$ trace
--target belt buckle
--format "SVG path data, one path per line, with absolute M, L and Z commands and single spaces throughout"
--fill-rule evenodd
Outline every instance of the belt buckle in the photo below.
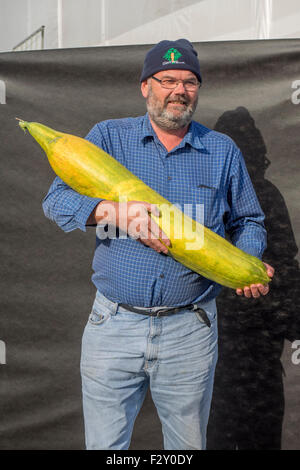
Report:
M 171 310 L 173 314 L 174 314 L 180 311 L 181 309 L 182 308 L 174 307 L 172 308 L 160 309 L 155 312 L 155 316 L 160 317 L 160 313 L 162 313 L 162 316 L 164 316 L 163 313 L 166 312 L 171 312 Z

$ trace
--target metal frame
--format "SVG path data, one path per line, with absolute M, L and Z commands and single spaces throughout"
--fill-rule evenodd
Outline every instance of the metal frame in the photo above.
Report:
M 41 45 L 40 49 L 44 49 L 44 34 L 45 26 L 43 25 L 35 31 L 22 41 L 15 46 L 12 50 L 14 51 L 27 50 L 32 50 L 33 38 L 34 38 L 40 34 L 41 34 Z M 30 41 L 30 45 L 28 49 L 25 44 L 29 43 Z

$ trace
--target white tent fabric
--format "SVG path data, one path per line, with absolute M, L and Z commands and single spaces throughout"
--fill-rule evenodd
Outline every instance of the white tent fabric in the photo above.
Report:
M 252 39 L 255 35 L 255 13 L 252 0 L 245 0 L 241 8 L 241 1 L 235 0 L 203 0 L 190 5 L 170 12 L 151 21 L 138 25 L 134 28 L 118 36 L 107 38 L 104 45 L 131 44 L 150 44 L 166 38 L 171 39 L 177 39 L 181 37 L 187 37 L 191 42 L 239 39 Z M 236 11 L 234 15 L 228 15 L 228 10 Z
M 150 0 L 91 0 L 21 0 L 0 0 L 0 51 L 10 50 L 39 27 L 45 25 L 45 49 L 110 45 L 151 44 L 163 39 L 177 39 L 185 36 L 193 42 L 206 41 L 288 38 L 300 37 L 300 0 Z
M 121 34 L 116 34 L 117 26 L 114 22 L 115 16 L 113 12 L 113 4 L 118 12 L 121 0 L 101 0 L 106 16 L 106 25 L 105 38 L 98 45 L 151 44 L 166 38 L 175 39 L 182 37 L 186 37 L 195 42 L 203 41 L 267 39 L 286 37 L 300 37 L 300 0 L 217 0 L 179 1 L 175 2 L 171 0 L 164 1 L 164 5 L 169 4 L 169 8 L 160 9 L 158 0 L 138 0 L 138 4 L 133 0 L 127 1 L 127 5 L 137 8 L 130 8 L 130 27 L 126 29 L 126 13 L 122 21 Z M 133 18 L 137 18 L 140 20 L 135 22 Z

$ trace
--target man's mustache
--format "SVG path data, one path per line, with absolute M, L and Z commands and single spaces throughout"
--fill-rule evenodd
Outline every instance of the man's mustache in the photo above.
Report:
M 184 98 L 179 96 L 179 97 L 171 99 L 172 98 L 170 98 L 166 100 L 166 104 L 171 103 L 178 103 L 188 105 L 189 103 L 189 101 L 188 100 Z

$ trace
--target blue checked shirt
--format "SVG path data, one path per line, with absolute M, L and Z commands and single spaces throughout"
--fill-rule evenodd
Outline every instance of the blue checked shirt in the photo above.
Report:
M 145 116 L 104 121 L 95 125 L 85 138 L 103 149 L 170 202 L 179 204 L 183 208 L 185 204 L 204 204 L 204 224 L 224 238 L 226 231 L 230 236 L 232 243 L 246 252 L 261 258 L 266 246 L 266 232 L 264 226 L 264 216 L 251 183 L 241 152 L 229 137 L 209 129 L 193 120 L 189 130 L 179 145 L 169 152 L 158 139 L 146 114 Z M 131 238 L 112 238 L 101 239 L 96 236 L 96 247 L 94 256 L 92 281 L 100 292 L 112 301 L 141 307 L 186 305 L 195 302 L 206 302 L 216 297 L 222 287 L 190 270 L 167 255 L 159 253 Z M 86 222 L 91 212 L 101 200 L 80 195 L 64 183 L 60 178 L 56 177 L 43 203 L 44 214 L 54 221 L 66 232 L 79 228 L 86 232 Z

